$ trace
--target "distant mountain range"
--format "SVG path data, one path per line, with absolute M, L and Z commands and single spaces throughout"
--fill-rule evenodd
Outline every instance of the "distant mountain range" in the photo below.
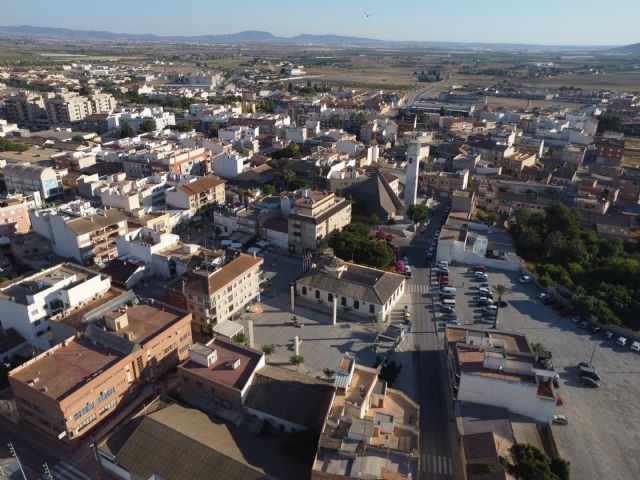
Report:
M 148 34 L 114 33 L 106 31 L 86 30 L 78 30 L 65 28 L 45 27 L 23 25 L 21 26 L 0 26 L 0 35 L 25 37 L 58 38 L 77 40 L 107 41 L 116 42 L 121 41 L 207 43 L 261 43 L 284 44 L 326 44 L 349 45 L 398 45 L 427 46 L 443 48 L 473 48 L 511 50 L 515 49 L 536 50 L 611 50 L 611 46 L 560 46 L 520 44 L 443 42 L 433 41 L 391 41 L 369 38 L 337 35 L 331 34 L 302 34 L 292 37 L 278 37 L 269 32 L 252 30 L 229 34 L 216 34 L 193 36 L 175 36 Z M 640 44 L 624 47 L 619 47 L 613 50 L 621 51 L 625 49 L 634 47 L 640 51 Z
M 115 33 L 106 31 L 84 30 L 79 30 L 63 28 L 31 26 L 24 25 L 22 26 L 0 26 L 0 34 L 18 36 L 41 37 L 53 37 L 71 39 L 83 39 L 109 41 L 159 41 L 221 43 L 329 43 L 337 44 L 356 43 L 388 43 L 381 40 L 357 37 L 334 35 L 323 35 L 301 34 L 294 37 L 277 37 L 269 32 L 252 30 L 229 34 L 217 34 L 193 36 L 163 36 L 152 34 Z

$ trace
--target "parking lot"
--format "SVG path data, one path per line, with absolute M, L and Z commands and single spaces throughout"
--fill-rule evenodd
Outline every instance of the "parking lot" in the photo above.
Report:
M 520 284 L 516 273 L 488 271 L 488 283 L 505 285 L 511 290 L 503 298 L 508 304 L 499 311 L 498 329 L 517 331 L 526 334 L 530 342 L 539 342 L 553 354 L 553 364 L 561 379 L 559 393 L 565 404 L 558 408 L 558 413 L 566 415 L 570 423 L 565 426 L 553 426 L 554 434 L 562 456 L 571 462 L 572 478 L 622 480 L 639 478 L 640 466 L 640 364 L 640 354 L 631 351 L 628 347 L 620 347 L 615 344 L 615 339 L 605 340 L 602 334 L 592 335 L 572 322 L 570 316 L 562 317 L 553 309 L 537 299 L 539 291 L 532 283 Z M 473 325 L 481 313 L 473 300 L 476 295 L 471 287 L 477 284 L 465 267 L 450 267 L 450 285 L 457 288 L 456 311 L 460 324 Z M 601 387 L 596 389 L 583 386 L 579 382 L 577 363 L 589 360 L 595 347 L 593 363 L 602 377 Z M 492 329 L 490 325 L 475 325 L 474 327 Z

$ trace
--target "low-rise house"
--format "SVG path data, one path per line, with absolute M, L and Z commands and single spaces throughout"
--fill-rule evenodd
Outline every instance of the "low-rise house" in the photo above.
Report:
M 337 391 L 320 438 L 319 447 L 312 469 L 311 479 L 349 478 L 361 478 L 364 474 L 369 478 L 387 478 L 402 479 L 417 478 L 419 466 L 419 423 L 420 407 L 403 392 L 388 387 L 386 382 L 378 377 L 379 370 L 358 365 L 352 355 L 345 355 L 339 366 L 334 383 Z
M 405 277 L 401 275 L 342 261 L 336 257 L 324 257 L 316 265 L 297 279 L 295 287 L 297 293 L 302 300 L 331 307 L 335 301 L 340 308 L 361 316 L 368 317 L 375 316 L 378 322 L 387 321 L 389 314 L 403 295 L 405 288 Z
M 445 349 L 452 397 L 458 400 L 500 407 L 543 423 L 550 424 L 555 412 L 557 396 L 554 390 L 553 381 L 558 376 L 541 355 L 533 354 L 525 335 L 495 330 L 483 330 L 464 327 L 447 326 L 445 330 Z

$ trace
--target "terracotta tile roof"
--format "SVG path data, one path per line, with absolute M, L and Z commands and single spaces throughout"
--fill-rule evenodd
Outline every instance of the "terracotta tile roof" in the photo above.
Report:
M 213 175 L 209 175 L 186 185 L 181 185 L 178 189 L 190 195 L 195 195 L 207 192 L 216 187 L 222 184 L 224 185 L 226 182 L 218 177 Z

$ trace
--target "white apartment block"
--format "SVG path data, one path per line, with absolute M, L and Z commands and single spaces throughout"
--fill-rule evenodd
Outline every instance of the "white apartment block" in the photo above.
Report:
M 212 158 L 212 164 L 213 172 L 220 177 L 229 179 L 234 178 L 243 172 L 247 170 L 250 164 L 250 158 L 248 157 L 242 156 L 236 153 L 226 154 L 228 153 L 223 153 Z
M 43 350 L 51 347 L 51 329 L 49 320 L 52 316 L 78 308 L 106 292 L 110 287 L 110 278 L 72 263 L 63 263 L 29 276 L 19 278 L 0 288 L 0 321 L 4 329 L 13 328 L 21 334 L 27 342 Z

